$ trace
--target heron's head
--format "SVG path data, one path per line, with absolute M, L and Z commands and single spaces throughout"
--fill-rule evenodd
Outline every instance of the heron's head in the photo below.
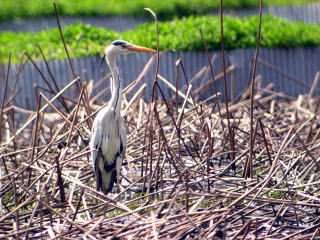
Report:
M 140 46 L 134 45 L 122 40 L 117 40 L 113 42 L 112 43 L 112 44 L 105 49 L 105 55 L 115 55 L 124 54 L 132 52 L 155 52 L 157 51 L 153 49 Z

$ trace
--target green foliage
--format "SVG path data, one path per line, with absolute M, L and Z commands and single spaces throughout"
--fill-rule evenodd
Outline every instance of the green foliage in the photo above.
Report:
M 219 1 L 203 0 L 163 0 L 159 1 L 151 0 L 56 0 L 60 15 L 76 16 L 79 15 L 89 16 L 106 15 L 148 15 L 142 9 L 146 7 L 153 9 L 157 14 L 160 19 L 167 19 L 176 16 L 188 16 L 192 14 L 207 13 L 215 9 L 219 9 Z M 0 21 L 5 20 L 24 17 L 51 16 L 54 15 L 52 0 L 0 0 Z M 259 5 L 259 1 L 255 0 L 224 0 L 223 3 L 225 9 L 230 8 L 239 8 L 256 7 Z M 301 4 L 313 2 L 319 2 L 319 0 L 265 0 L 264 4 L 282 5 L 291 4 Z
M 39 60 L 41 59 L 40 51 L 37 47 L 41 47 L 47 59 L 55 59 L 66 58 L 66 56 L 58 29 L 56 28 L 42 31 L 38 33 L 17 33 L 7 32 L 0 34 L 0 53 L 3 58 L 7 58 L 10 51 L 12 54 L 12 61 L 16 63 L 25 51 L 30 54 L 32 53 L 33 58 Z M 96 28 L 79 22 L 74 25 L 65 26 L 63 29 L 64 38 L 72 57 L 78 57 L 97 54 L 102 52 L 106 42 L 119 38 L 119 34 L 113 31 L 100 28 Z
M 149 47 L 156 48 L 156 44 L 155 27 L 153 23 L 146 23 L 139 26 L 134 30 L 120 33 L 88 25 L 81 23 L 63 27 L 63 33 L 72 57 L 77 57 L 100 54 L 102 53 L 104 48 L 112 41 L 116 39 L 122 39 L 137 44 Z M 171 21 L 159 22 L 159 38 L 161 50 L 184 51 L 203 51 L 204 49 L 199 31 L 201 28 L 205 38 L 209 49 L 220 49 L 220 22 L 219 17 L 207 16 L 196 17 L 192 16 L 181 20 L 176 19 Z M 297 47 L 320 46 L 320 24 L 312 24 L 294 23 L 269 15 L 263 16 L 261 39 L 261 46 L 266 48 L 277 47 Z M 8 32 L 0 34 L 0 51 L 1 55 L 4 59 L 8 58 L 10 50 L 12 53 L 12 61 L 16 63 L 24 52 L 32 53 L 35 59 L 41 59 L 37 46 L 41 46 L 47 59 L 65 58 L 66 57 L 60 37 L 58 29 L 51 29 L 36 33 L 14 33 Z M 246 18 L 234 18 L 225 16 L 224 21 L 225 49 L 246 48 L 255 47 L 257 35 L 258 16 L 254 16 Z

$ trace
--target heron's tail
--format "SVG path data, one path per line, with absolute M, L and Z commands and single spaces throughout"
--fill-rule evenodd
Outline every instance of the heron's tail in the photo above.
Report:
M 101 189 L 103 193 L 107 194 L 107 193 L 111 192 L 112 189 L 117 179 L 117 173 L 116 168 L 111 169 L 113 170 L 107 171 L 103 170 L 102 174 L 101 175 L 101 182 L 100 189 Z
M 118 157 L 116 157 L 116 158 L 112 164 L 108 164 L 106 160 L 99 154 L 94 162 L 97 187 L 98 192 L 100 190 L 105 194 L 111 192 L 115 182 L 117 181 L 119 176 L 122 163 L 122 158 Z

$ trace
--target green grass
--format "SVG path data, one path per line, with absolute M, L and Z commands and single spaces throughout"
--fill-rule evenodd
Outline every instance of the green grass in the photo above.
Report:
M 148 7 L 154 10 L 161 19 L 168 19 L 177 16 L 188 16 L 192 14 L 202 14 L 219 8 L 219 1 L 203 0 L 163 0 L 159 1 L 151 0 L 56 0 L 60 15 L 76 16 L 77 15 L 95 16 L 112 15 L 131 15 L 136 16 L 147 15 L 143 9 L 143 8 Z M 53 16 L 54 13 L 52 5 L 52 0 L 0 0 L 0 21 L 18 18 L 45 16 Z M 224 8 L 240 8 L 257 7 L 260 1 L 256 0 L 223 0 Z M 264 0 L 264 4 L 269 5 L 283 5 L 302 4 L 315 2 L 319 2 L 319 0 Z
M 137 44 L 149 47 L 156 48 L 155 27 L 153 23 L 147 23 L 139 26 L 134 30 L 120 33 L 88 25 L 81 23 L 63 27 L 64 36 L 72 57 L 77 57 L 101 54 L 106 46 L 112 41 L 116 39 L 122 39 Z M 202 51 L 204 50 L 199 32 L 200 27 L 202 29 L 209 48 L 210 49 L 220 49 L 220 26 L 219 17 L 208 16 L 194 17 L 191 16 L 183 20 L 176 20 L 159 22 L 159 37 L 161 50 L 184 51 Z M 269 15 L 265 15 L 262 24 L 261 47 L 267 48 L 320 46 L 320 24 L 306 24 L 298 22 L 294 23 Z M 57 59 L 66 57 L 60 37 L 58 29 L 51 29 L 36 33 L 14 33 L 8 32 L 0 34 L 0 53 L 3 59 L 7 59 L 11 51 L 13 62 L 17 62 L 21 56 L 25 51 L 33 54 L 34 59 L 41 60 L 37 45 L 41 46 L 47 59 Z M 258 17 L 254 16 L 246 18 L 236 18 L 224 16 L 225 46 L 226 49 L 245 48 L 255 47 L 257 33 Z

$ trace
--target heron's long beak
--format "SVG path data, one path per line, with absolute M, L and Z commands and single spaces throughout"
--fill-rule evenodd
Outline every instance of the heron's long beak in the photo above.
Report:
M 126 49 L 132 50 L 130 51 L 141 52 L 157 52 L 157 51 L 153 49 L 140 46 L 135 45 L 131 45 L 126 47 L 128 48 Z

